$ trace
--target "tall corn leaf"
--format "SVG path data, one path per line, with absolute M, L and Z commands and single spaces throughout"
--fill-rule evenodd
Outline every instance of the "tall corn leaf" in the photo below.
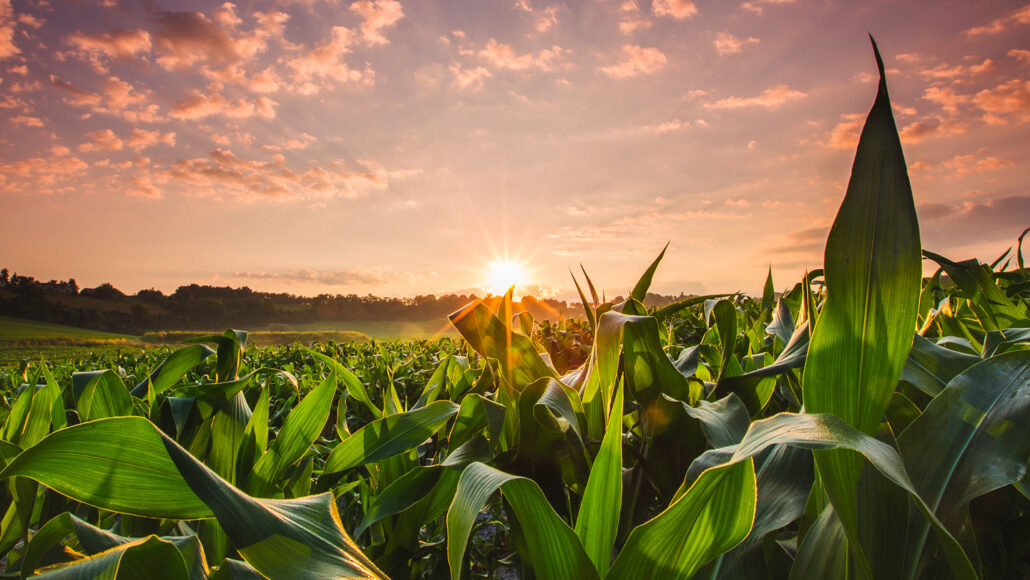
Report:
M 809 413 L 832 413 L 865 434 L 874 434 L 885 412 L 911 346 L 916 322 L 921 279 L 920 243 L 917 217 L 897 129 L 892 115 L 882 61 L 873 43 L 880 76 L 878 93 L 861 135 L 847 192 L 828 236 L 824 265 L 827 296 L 810 341 L 803 379 L 804 406 Z M 862 574 L 869 576 L 868 566 L 857 539 L 858 510 L 856 488 L 863 460 L 849 451 L 816 452 L 816 463 L 823 482 L 850 541 Z
M 624 396 L 622 388 L 616 388 L 614 399 L 601 446 L 591 468 L 576 521 L 575 531 L 588 555 L 601 576 L 607 574 L 618 529 L 623 487 L 622 474 L 622 425 Z

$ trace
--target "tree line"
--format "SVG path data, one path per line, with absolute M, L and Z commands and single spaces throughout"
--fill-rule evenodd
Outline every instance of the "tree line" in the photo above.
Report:
M 153 330 L 214 330 L 228 327 L 255 328 L 273 324 L 289 325 L 306 323 L 338 321 L 397 321 L 414 322 L 441 320 L 474 299 L 494 300 L 498 297 L 469 294 L 421 295 L 403 298 L 350 294 L 322 294 L 312 297 L 284 293 L 260 292 L 245 286 L 239 288 L 193 284 L 184 285 L 167 295 L 157 289 L 146 289 L 129 296 L 109 283 L 80 289 L 74 279 L 63 281 L 39 281 L 30 276 L 12 274 L 5 268 L 0 271 L 0 314 L 100 330 L 136 334 Z M 549 298 L 541 299 L 527 296 L 517 301 L 516 309 L 529 311 L 536 319 L 554 320 L 582 315 L 582 305 Z M 647 301 L 648 305 L 663 305 L 680 298 L 649 293 Z

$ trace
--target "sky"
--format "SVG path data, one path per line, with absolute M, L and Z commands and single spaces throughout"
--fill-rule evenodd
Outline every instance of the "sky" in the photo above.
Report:
M 568 298 L 575 295 L 569 272 L 582 264 L 609 297 L 626 293 L 666 243 L 670 244 L 652 289 L 665 294 L 758 291 L 771 267 L 776 288 L 790 288 L 806 269 L 820 267 L 826 234 L 844 194 L 860 127 L 875 97 L 875 64 L 867 34 L 879 43 L 913 187 L 924 247 L 954 259 L 994 260 L 1030 223 L 1030 5 L 1024 1 L 750 0 L 738 3 L 673 0 L 275 0 L 226 3 L 179 0 L 0 0 L 0 266 L 44 280 L 74 277 L 82 288 L 109 281 L 126 292 L 152 287 L 168 292 L 192 282 L 304 294 L 404 296 L 484 290 L 493 260 L 523 262 L 522 292 Z

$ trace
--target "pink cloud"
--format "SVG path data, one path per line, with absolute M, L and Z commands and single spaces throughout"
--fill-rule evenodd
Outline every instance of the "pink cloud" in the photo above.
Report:
M 1013 166 L 1014 162 L 991 156 L 978 158 L 970 153 L 966 155 L 958 155 L 942 163 L 943 166 L 958 175 L 963 175 L 988 171 L 994 171 Z
M 538 33 L 545 33 L 552 29 L 558 22 L 557 12 L 558 6 L 549 6 L 541 10 L 532 8 L 528 0 L 518 0 L 513 7 L 527 13 L 532 19 L 534 31 Z
M 968 29 L 962 33 L 970 36 L 991 35 L 1000 33 L 1014 25 L 1030 24 L 1030 3 L 1002 17 L 994 20 L 987 24 Z
M 1006 118 L 1013 118 L 1021 123 L 1030 120 L 1030 80 L 1013 79 L 994 87 L 982 90 L 973 97 L 973 102 L 986 113 L 984 120 L 991 124 L 999 124 L 1004 123 Z
M 1025 65 L 1030 64 L 1030 50 L 1018 49 L 1013 49 L 1008 51 L 1007 55 L 1012 58 L 1016 59 Z
M 937 116 L 928 116 L 913 122 L 899 129 L 899 135 L 903 143 L 916 143 L 928 138 L 935 138 L 963 134 L 968 128 L 968 123 L 956 119 Z
M 151 131 L 137 128 L 134 127 L 129 137 L 125 142 L 126 146 L 138 152 L 149 147 L 162 143 L 170 146 L 174 146 L 176 141 L 176 133 L 172 132 L 168 132 L 162 133 L 156 130 Z
M 16 24 L 14 17 L 12 5 L 10 0 L 0 0 L 0 60 L 4 60 L 20 53 L 19 49 L 14 42 L 14 37 Z
M 133 59 L 142 54 L 148 54 L 152 47 L 150 33 L 144 30 L 128 30 L 121 29 L 99 34 L 90 35 L 79 32 L 73 33 L 67 38 L 67 42 L 75 48 L 78 56 L 84 60 L 90 61 L 98 72 L 106 72 L 105 59 Z
M 741 53 L 745 44 L 755 44 L 759 43 L 759 39 L 752 37 L 742 40 L 725 31 L 718 32 L 713 42 L 717 52 L 721 56 L 732 54 L 736 54 Z
M 390 41 L 383 35 L 383 29 L 394 27 L 398 21 L 405 16 L 400 2 L 393 0 L 359 0 L 350 5 L 350 11 L 358 15 L 363 19 L 359 28 L 361 33 L 362 40 L 368 45 L 379 45 L 386 44 Z
M 493 75 L 489 70 L 484 67 L 480 66 L 470 69 L 463 69 L 460 64 L 455 63 L 450 66 L 450 70 L 454 78 L 454 83 L 456 87 L 464 90 L 476 91 L 481 89 L 484 85 L 485 79 L 489 78 Z
M 374 85 L 374 74 L 369 66 L 362 70 L 351 69 L 344 59 L 346 55 L 352 52 L 351 47 L 356 39 L 353 31 L 343 26 L 334 26 L 329 40 L 306 53 L 288 61 L 288 66 L 293 69 L 293 82 L 291 89 L 302 94 L 313 94 L 327 86 L 330 81 Z
M 121 151 L 124 147 L 124 142 L 110 129 L 105 129 L 86 133 L 91 142 L 84 143 L 79 146 L 79 151 L 87 152 L 110 151 Z
M 16 124 L 31 127 L 43 127 L 44 125 L 43 121 L 39 118 L 34 116 L 19 115 L 11 118 L 11 121 Z
M 614 65 L 600 67 L 599 70 L 612 78 L 619 79 L 634 77 L 640 75 L 652 74 L 663 68 L 667 62 L 667 56 L 655 47 L 643 47 L 636 45 L 624 45 L 621 50 L 622 58 Z
M 671 17 L 679 20 L 690 18 L 697 14 L 698 10 L 692 1 L 688 0 L 653 0 L 652 5 L 652 10 L 656 17 Z
M 762 14 L 764 11 L 764 5 L 779 5 L 792 4 L 795 0 L 756 0 L 752 1 L 748 1 L 741 4 L 742 9 L 758 14 Z
M 554 46 L 549 49 L 544 49 L 534 53 L 517 54 L 512 46 L 501 43 L 491 38 L 485 47 L 476 54 L 483 61 L 497 68 L 521 71 L 521 70 L 536 69 L 547 72 L 556 70 L 567 51 L 558 46 Z
M 728 97 L 712 103 L 705 104 L 705 108 L 714 109 L 765 108 L 771 110 L 775 109 L 788 103 L 805 99 L 808 95 L 803 92 L 791 89 L 786 85 L 779 85 L 764 91 L 759 95 L 752 97 Z
M 269 119 L 276 118 L 275 107 L 279 104 L 266 97 L 258 97 L 252 101 L 242 98 L 231 100 L 218 93 L 206 93 L 194 90 L 190 95 L 174 104 L 169 114 L 171 117 L 182 120 L 191 120 L 200 119 L 212 116 L 221 116 L 237 119 L 244 119 L 254 117 Z

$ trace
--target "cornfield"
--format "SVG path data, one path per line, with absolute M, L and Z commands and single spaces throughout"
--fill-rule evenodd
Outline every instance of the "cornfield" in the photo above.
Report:
M 474 301 L 449 317 L 463 339 L 248 349 L 245 331 L 198 337 L 174 352 L 79 362 L 79 367 L 107 363 L 113 368 L 75 372 L 71 365 L 30 364 L 6 372 L 0 436 L 0 553 L 7 578 L 474 578 L 516 574 L 528 578 L 1030 578 L 1030 279 L 1020 245 L 991 264 L 951 260 L 923 249 L 907 171 L 878 54 L 880 85 L 860 139 L 847 191 L 826 242 L 824 265 L 781 293 L 768 276 L 762 297 L 713 294 L 650 310 L 642 304 L 662 255 L 647 268 L 624 303 L 602 303 L 585 271 L 577 284 L 587 319 L 540 326 L 526 314 L 512 315 L 510 294 L 495 308 Z M 923 259 L 940 267 L 924 279 Z

